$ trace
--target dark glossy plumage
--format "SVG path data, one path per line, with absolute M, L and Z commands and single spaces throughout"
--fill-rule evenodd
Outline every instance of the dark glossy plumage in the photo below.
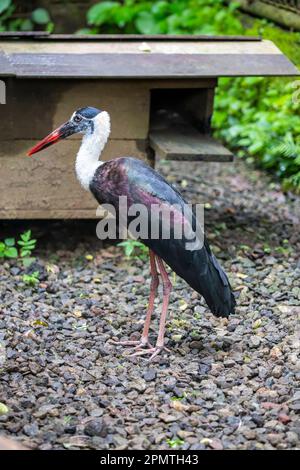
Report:
M 95 107 L 87 106 L 89 107 L 78 108 L 80 109 L 76 110 L 76 114 L 80 115 L 87 119 L 92 119 L 96 116 L 102 111 Z
M 160 204 L 165 203 L 180 208 L 174 216 L 173 224 L 178 223 L 186 223 L 186 218 L 183 217 L 183 208 L 186 204 L 181 194 L 177 191 L 157 172 L 142 161 L 132 158 L 123 157 L 103 163 L 98 169 L 90 185 L 91 191 L 100 204 L 108 203 L 118 207 L 119 196 L 128 196 L 128 205 L 141 203 L 150 208 L 151 204 Z M 226 316 L 234 312 L 235 302 L 227 276 L 212 253 L 206 240 L 202 248 L 192 251 L 186 249 L 186 239 L 176 239 L 172 235 L 170 239 L 162 239 L 154 240 L 150 238 L 143 238 L 142 241 L 161 258 L 182 278 L 195 290 L 203 296 L 212 312 L 218 316 Z M 196 221 L 195 217 L 191 211 L 189 215 L 194 230 Z

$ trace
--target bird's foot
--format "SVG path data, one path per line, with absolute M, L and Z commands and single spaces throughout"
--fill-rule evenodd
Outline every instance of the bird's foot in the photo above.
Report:
M 110 342 L 115 345 L 126 346 L 134 347 L 133 348 L 134 350 L 138 350 L 143 349 L 147 346 L 150 348 L 153 348 L 152 344 L 149 342 L 148 338 L 143 338 L 143 337 L 139 340 L 133 340 L 117 341 L 111 340 Z
M 156 346 L 147 349 L 145 348 L 139 350 L 129 356 L 130 357 L 135 357 L 148 354 L 151 354 L 150 358 L 148 360 L 149 363 L 151 361 L 164 350 L 168 352 L 172 352 L 169 349 L 164 346 Z

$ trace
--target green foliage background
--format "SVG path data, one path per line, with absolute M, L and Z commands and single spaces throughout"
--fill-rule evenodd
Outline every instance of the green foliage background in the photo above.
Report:
M 0 32 L 7 31 L 31 31 L 37 26 L 39 30 L 44 29 L 52 33 L 54 26 L 51 21 L 50 16 L 47 10 L 43 8 L 36 8 L 31 14 L 26 17 L 21 17 L 16 13 L 17 9 L 14 0 L 0 0 Z
M 300 193 L 300 91 L 298 94 L 298 103 L 293 102 L 292 95 L 296 96 L 295 85 L 300 90 L 300 82 L 292 78 L 272 78 L 252 77 L 250 78 L 220 79 L 216 97 L 213 124 L 216 136 L 223 140 L 241 156 L 274 173 L 281 179 L 285 189 L 292 189 Z M 78 32 L 91 34 L 100 33 L 176 34 L 239 35 L 259 35 L 274 42 L 296 65 L 300 66 L 300 34 L 286 31 L 265 20 L 254 19 L 242 14 L 237 10 L 238 3 L 226 4 L 224 0 L 176 0 L 172 1 L 160 0 L 149 1 L 145 0 L 124 0 L 122 1 L 102 1 L 91 7 L 87 13 L 87 27 Z M 0 0 L 0 31 L 8 25 L 13 29 L 26 29 L 28 25 L 10 24 L 8 8 L 1 9 L 1 5 L 10 4 L 9 9 L 13 8 L 13 0 Z

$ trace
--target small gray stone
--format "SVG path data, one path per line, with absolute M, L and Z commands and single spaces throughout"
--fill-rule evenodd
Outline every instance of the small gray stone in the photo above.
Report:
M 106 437 L 108 430 L 107 432 L 107 427 L 105 423 L 102 419 L 96 419 L 89 421 L 84 428 L 84 430 L 85 434 L 92 437 L 95 436 L 102 437 Z
M 256 335 L 252 335 L 250 338 L 250 347 L 254 348 L 258 348 L 261 342 L 261 338 L 260 337 Z
M 226 368 L 230 368 L 235 366 L 236 364 L 237 363 L 233 360 L 231 359 L 228 359 L 224 360 L 224 365 Z
M 198 350 L 202 349 L 203 345 L 201 341 L 191 341 L 189 344 L 190 348 L 193 349 L 200 349 Z
M 38 434 L 39 430 L 38 425 L 35 423 L 31 423 L 33 424 L 28 424 L 23 427 L 23 430 L 26 435 L 30 437 L 34 437 Z
M 280 366 L 278 365 L 274 367 L 272 371 L 272 376 L 276 378 L 280 378 L 282 376 L 283 368 Z
M 150 382 L 156 379 L 156 375 L 157 375 L 155 370 L 153 369 L 149 369 L 144 373 L 143 377 L 146 382 Z

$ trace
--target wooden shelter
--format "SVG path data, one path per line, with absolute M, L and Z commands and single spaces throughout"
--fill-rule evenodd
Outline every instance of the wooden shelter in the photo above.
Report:
M 0 78 L 6 85 L 6 105 L 0 105 L 0 218 L 95 218 L 95 200 L 80 188 L 75 176 L 74 163 L 81 136 L 75 136 L 30 159 L 26 157 L 26 151 L 49 132 L 68 119 L 76 108 L 91 105 L 107 110 L 112 117 L 112 135 L 102 157 L 109 159 L 126 155 L 153 161 L 158 157 L 191 161 L 229 161 L 233 158 L 230 152 L 210 136 L 210 122 L 213 110 L 214 93 L 219 76 L 292 76 L 298 74 L 297 68 L 270 42 L 251 37 L 147 36 L 82 36 L 50 35 L 38 33 L 0 33 Z M 188 171 L 184 165 L 182 171 Z

